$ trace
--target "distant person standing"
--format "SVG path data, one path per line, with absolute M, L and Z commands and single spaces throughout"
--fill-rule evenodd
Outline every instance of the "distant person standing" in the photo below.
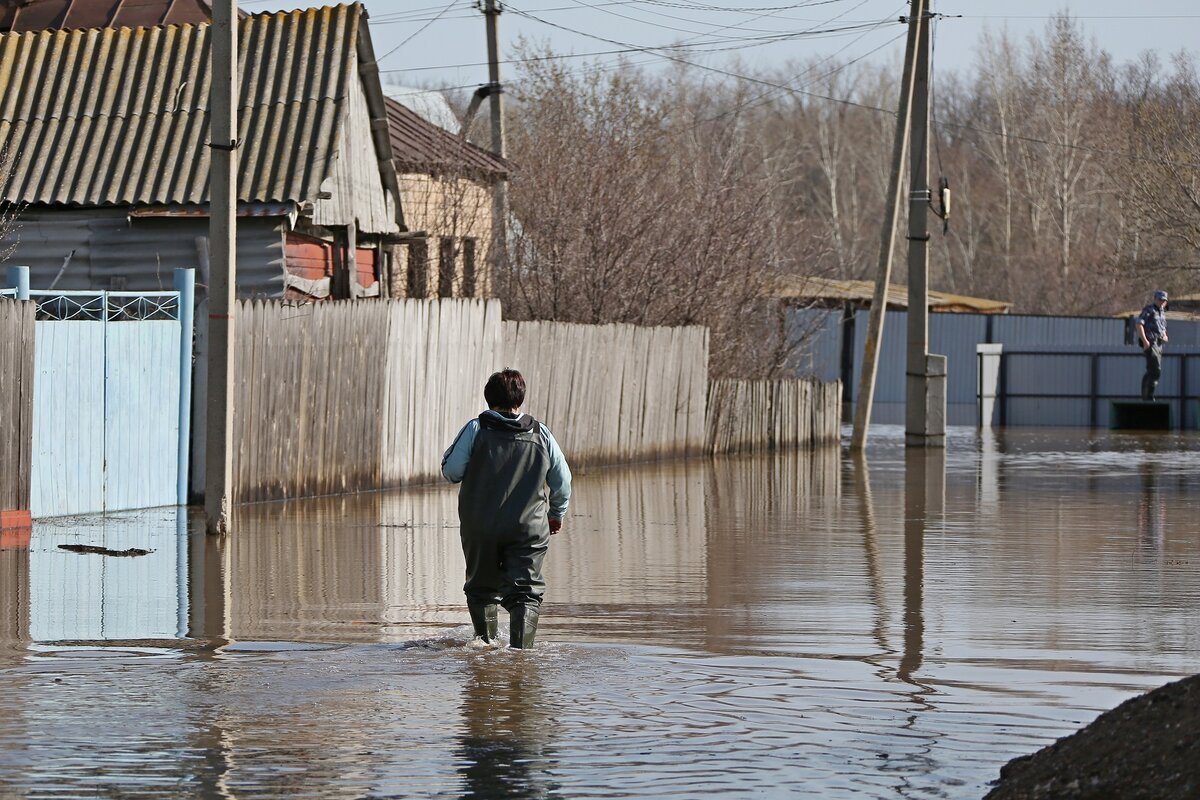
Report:
M 571 473 L 558 443 L 546 426 L 519 410 L 525 399 L 526 385 L 521 373 L 507 368 L 490 376 L 483 390 L 488 409 L 463 427 L 442 459 L 442 473 L 450 483 L 462 483 L 459 496 L 460 535 L 466 563 L 465 595 L 476 638 L 491 643 L 497 639 L 497 603 L 510 613 L 510 647 L 519 648 L 533 647 L 545 584 L 540 572 L 550 536 L 560 531 L 571 493 Z
M 1151 401 L 1155 399 L 1155 393 L 1161 373 L 1163 345 L 1168 341 L 1166 319 L 1166 310 L 1169 294 L 1165 291 L 1159 290 L 1154 293 L 1152 303 L 1145 306 L 1136 321 L 1137 336 L 1145 356 L 1146 368 L 1141 387 L 1141 396 L 1143 400 Z

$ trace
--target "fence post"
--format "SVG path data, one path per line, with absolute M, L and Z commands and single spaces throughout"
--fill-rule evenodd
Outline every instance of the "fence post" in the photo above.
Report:
M 30 300 L 30 274 L 28 266 L 10 266 L 7 270 L 8 286 L 17 290 L 16 295 L 16 300 Z
M 1000 392 L 1001 360 L 1004 346 L 1000 344 L 976 344 L 978 381 L 977 388 L 977 426 L 981 428 L 991 428 L 996 420 L 996 412 L 997 396 Z
M 1099 358 L 1098 354 L 1092 353 L 1090 360 L 1090 385 L 1089 408 L 1089 427 L 1096 428 L 1098 422 L 1096 409 L 1098 401 L 1098 372 Z
M 194 269 L 178 268 L 174 270 L 174 287 L 179 293 L 177 314 L 180 327 L 180 374 L 179 379 L 177 505 L 186 505 L 188 498 L 190 451 L 190 436 L 194 308 L 195 274 Z

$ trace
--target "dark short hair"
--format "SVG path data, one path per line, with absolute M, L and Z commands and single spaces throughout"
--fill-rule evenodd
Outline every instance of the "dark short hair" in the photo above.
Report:
M 485 400 L 490 408 L 497 408 L 510 409 L 520 407 L 524 402 L 526 390 L 525 380 L 519 371 L 507 368 L 501 371 L 491 374 L 484 388 Z

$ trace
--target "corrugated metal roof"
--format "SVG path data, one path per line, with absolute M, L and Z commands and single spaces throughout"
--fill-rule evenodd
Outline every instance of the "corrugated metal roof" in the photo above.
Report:
M 392 98 L 385 97 L 391 143 L 395 163 L 399 172 L 447 172 L 479 175 L 488 178 L 502 177 L 508 173 L 508 163 L 494 154 L 472 144 L 465 139 L 427 121 L 418 114 Z
M 0 146 L 9 146 L 15 160 L 0 200 L 37 204 L 92 205 L 200 203 L 208 201 L 208 111 L 210 24 L 0 34 Z M 245 202 L 312 201 L 328 172 L 351 77 L 357 78 L 357 50 L 362 7 L 357 4 L 251 16 L 240 20 L 239 199 Z
M 0 0 L 0 31 L 33 31 L 37 30 L 106 27 L 130 27 L 203 22 L 211 19 L 211 5 L 205 0 Z
M 786 276 L 779 279 L 774 292 L 776 297 L 869 306 L 873 299 L 875 283 L 863 280 L 836 280 L 812 277 Z M 971 297 L 930 290 L 927 295 L 930 310 L 984 313 L 1008 313 L 1012 306 L 1011 302 Z M 887 302 L 889 308 L 904 309 L 908 308 L 908 296 L 906 287 L 893 284 L 888 287 Z

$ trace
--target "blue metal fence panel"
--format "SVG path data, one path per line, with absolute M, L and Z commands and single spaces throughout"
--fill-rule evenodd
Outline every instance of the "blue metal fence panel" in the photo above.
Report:
M 36 328 L 32 464 L 30 505 L 33 516 L 56 516 L 104 510 L 104 323 L 100 321 L 39 321 Z
M 176 504 L 177 499 L 180 369 L 180 325 L 175 320 L 108 322 L 106 330 L 106 394 L 104 428 L 107 478 L 104 504 L 109 509 L 132 509 Z
M 1125 339 L 1125 321 L 1121 319 L 1022 315 L 996 315 L 993 321 L 993 342 L 1011 346 L 1117 346 L 1123 344 Z
M 1101 354 L 1095 365 L 1098 396 L 1135 397 L 1139 393 L 1143 362 L 1139 350 L 1125 343 L 1126 320 L 1113 318 L 1055 317 L 1024 315 L 935 314 L 929 316 L 929 352 L 948 356 L 947 420 L 950 425 L 975 425 L 978 378 L 977 344 L 988 342 L 1003 344 L 1007 348 L 1085 348 Z M 1053 395 L 1060 400 L 1042 398 L 1010 399 L 1008 424 L 1048 424 L 1085 425 L 1094 420 L 1101 425 L 1107 424 L 1107 399 L 1100 399 L 1092 409 L 1092 362 L 1083 354 L 1064 359 L 1041 357 L 1022 366 L 1010 361 L 1008 392 Z M 907 312 L 890 310 L 885 318 L 871 422 L 901 425 L 904 421 Z M 1185 389 L 1190 399 L 1200 393 L 1200 359 L 1189 360 L 1185 378 L 1180 360 L 1171 358 L 1171 350 L 1200 345 L 1200 322 L 1171 321 L 1171 338 L 1159 394 L 1176 394 Z M 840 375 L 840 333 L 831 327 L 818 330 L 818 340 L 810 346 L 812 374 Z M 870 311 L 855 313 L 853 372 L 850 385 L 842 387 L 845 399 L 856 402 Z M 1192 410 L 1191 400 L 1176 404 L 1186 426 L 1196 425 L 1200 410 Z M 1070 393 L 1084 396 L 1071 400 L 1064 399 Z
M 792 374 L 803 377 L 812 377 L 825 382 L 841 380 L 840 364 L 843 336 L 843 312 L 820 309 L 795 309 L 789 311 L 787 317 L 787 329 L 790 342 L 801 341 L 788 366 Z

